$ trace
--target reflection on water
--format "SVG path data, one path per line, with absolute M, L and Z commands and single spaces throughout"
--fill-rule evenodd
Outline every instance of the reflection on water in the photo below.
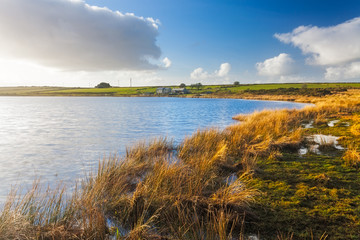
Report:
M 246 113 L 267 108 L 301 108 L 303 104 L 283 102 L 272 102 L 226 99 L 194 99 L 172 98 L 116 98 L 94 97 L 0 97 L 0 203 L 10 189 L 11 185 L 18 184 L 25 188 L 31 185 L 35 178 L 40 178 L 42 182 L 53 183 L 57 181 L 69 182 L 73 183 L 85 173 L 96 168 L 99 159 L 110 154 L 120 154 L 124 152 L 125 148 L 140 140 L 160 136 L 166 136 L 178 142 L 197 129 L 213 126 L 224 127 L 232 123 L 231 117 L 240 113 Z

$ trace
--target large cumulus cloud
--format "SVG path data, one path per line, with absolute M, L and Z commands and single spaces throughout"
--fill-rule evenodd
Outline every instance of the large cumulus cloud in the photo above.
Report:
M 302 26 L 298 27 L 289 33 L 281 34 L 275 34 L 276 38 L 285 43 L 290 43 L 301 49 L 304 54 L 309 55 L 308 62 L 309 64 L 320 65 L 333 65 L 345 63 L 360 59 L 360 18 L 355 18 L 339 25 L 327 27 L 307 26 Z
M 276 38 L 285 43 L 290 44 L 301 49 L 302 53 L 307 56 L 307 64 L 312 65 L 321 66 L 325 68 L 325 79 L 330 80 L 352 79 L 360 77 L 359 65 L 360 57 L 360 17 L 358 17 L 334 26 L 325 27 L 309 26 L 300 26 L 294 29 L 292 32 L 280 34 L 275 34 Z
M 156 39 L 158 35 L 158 23 L 150 18 L 138 17 L 132 14 L 124 14 L 117 11 L 115 12 L 108 9 L 91 6 L 80 0 L 1 0 L 0 5 L 0 56 L 8 58 L 29 60 L 39 64 L 64 70 L 84 71 L 131 70 L 140 70 L 155 69 L 159 67 L 148 60 L 157 59 L 161 56 L 161 50 L 156 44 Z
M 272 77 L 285 76 L 293 74 L 295 71 L 294 62 L 290 55 L 285 53 L 282 53 L 272 58 L 267 59 L 263 62 L 258 62 L 256 65 L 257 70 L 259 75 L 263 76 Z

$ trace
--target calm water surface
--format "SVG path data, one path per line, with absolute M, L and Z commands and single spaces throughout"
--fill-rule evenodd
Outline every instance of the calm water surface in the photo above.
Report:
M 178 142 L 198 129 L 213 126 L 223 128 L 233 123 L 232 116 L 241 113 L 247 113 L 268 108 L 302 108 L 304 104 L 284 102 L 275 102 L 229 99 L 194 99 L 172 98 L 121 98 L 99 97 L 0 97 L 0 202 L 3 202 L 12 185 L 19 185 L 23 188 L 29 188 L 35 178 L 40 178 L 42 182 L 53 184 L 59 181 L 70 184 L 90 170 L 95 170 L 99 160 L 111 154 L 122 154 L 127 146 L 142 140 L 160 136 L 165 136 Z

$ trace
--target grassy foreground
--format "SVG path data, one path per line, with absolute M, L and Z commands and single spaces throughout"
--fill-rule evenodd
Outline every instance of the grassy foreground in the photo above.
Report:
M 168 139 L 158 139 L 146 144 L 141 143 L 128 150 L 124 157 L 111 157 L 101 162 L 97 173 L 91 174 L 79 184 L 71 196 L 65 196 L 64 188 L 42 191 L 36 181 L 33 189 L 23 196 L 12 193 L 0 214 L 0 239 L 108 239 L 112 237 L 119 239 L 248 239 L 252 234 L 264 239 L 360 239 L 360 147 L 360 90 L 350 89 L 321 97 L 308 96 L 307 100 L 317 104 L 301 110 L 284 110 L 256 112 L 250 115 L 240 115 L 235 118 L 242 122 L 224 130 L 210 129 L 196 132 L 176 147 Z M 299 149 L 312 149 L 316 141 L 310 137 L 314 134 L 334 135 L 339 137 L 338 142 L 344 149 L 336 149 L 336 141 L 329 142 L 325 138 L 320 141 L 317 152 L 308 151 L 305 155 L 299 155 Z

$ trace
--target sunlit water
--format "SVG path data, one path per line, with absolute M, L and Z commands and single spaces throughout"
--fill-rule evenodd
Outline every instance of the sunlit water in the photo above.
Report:
M 304 104 L 281 102 L 255 101 L 231 99 L 195 99 L 173 98 L 121 98 L 99 97 L 0 97 L 0 204 L 4 200 L 12 186 L 17 185 L 25 189 L 29 188 L 35 178 L 40 178 L 41 182 L 45 182 L 51 185 L 60 181 L 70 185 L 89 171 L 96 169 L 99 159 L 112 154 L 122 155 L 127 147 L 141 140 L 161 136 L 165 136 L 179 143 L 185 136 L 190 135 L 199 128 L 214 127 L 223 128 L 235 122 L 231 118 L 235 115 L 241 113 L 247 113 L 268 108 L 302 108 Z

